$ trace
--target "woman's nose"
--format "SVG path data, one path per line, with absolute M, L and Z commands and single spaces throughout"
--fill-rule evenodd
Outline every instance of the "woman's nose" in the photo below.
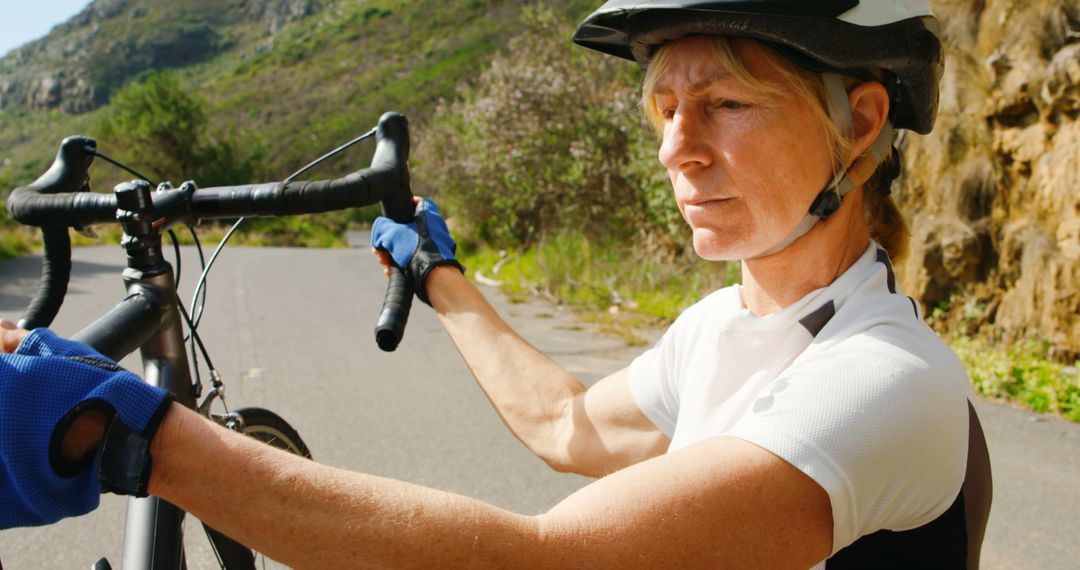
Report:
M 659 151 L 659 161 L 670 171 L 680 171 L 707 166 L 712 161 L 708 152 L 708 145 L 703 136 L 703 123 L 691 114 L 677 110 L 674 114 L 665 124 L 663 131 L 663 137 Z

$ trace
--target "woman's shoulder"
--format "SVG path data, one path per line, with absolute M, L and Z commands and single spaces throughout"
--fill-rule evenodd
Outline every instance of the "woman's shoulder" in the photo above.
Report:
M 861 399 L 886 400 L 897 406 L 904 402 L 918 406 L 929 400 L 944 398 L 962 400 L 971 395 L 970 381 L 963 363 L 932 329 L 922 323 L 879 323 L 851 335 L 813 343 L 789 368 L 789 373 L 796 375 L 821 376 L 831 378 L 837 387 Z

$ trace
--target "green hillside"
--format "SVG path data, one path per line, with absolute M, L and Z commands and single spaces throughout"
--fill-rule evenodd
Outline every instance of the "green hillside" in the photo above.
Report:
M 50 161 L 60 138 L 75 131 L 95 136 L 110 112 L 109 100 L 116 91 L 156 69 L 175 70 L 186 90 L 206 100 L 210 124 L 256 137 L 267 150 L 260 175 L 279 178 L 314 155 L 370 127 L 383 110 L 393 109 L 406 113 L 415 124 L 423 124 L 439 99 L 452 96 L 456 85 L 474 78 L 522 27 L 522 2 L 465 0 L 347 1 L 312 0 L 285 2 L 186 0 L 180 3 L 150 0 L 96 0 L 83 12 L 42 39 L 8 54 L 0 63 L 0 187 L 4 191 L 32 180 Z M 586 12 L 592 2 L 568 0 L 548 4 L 570 18 Z M 349 170 L 352 165 L 340 164 L 325 172 Z M 174 178 L 191 177 L 198 173 L 174 173 Z M 101 140 L 102 149 L 110 149 L 110 141 Z

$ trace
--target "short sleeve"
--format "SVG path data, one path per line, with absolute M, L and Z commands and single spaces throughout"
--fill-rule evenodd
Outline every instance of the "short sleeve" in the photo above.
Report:
M 677 380 L 676 341 L 677 332 L 673 324 L 665 333 L 656 345 L 636 358 L 630 365 L 629 374 L 629 386 L 634 401 L 648 419 L 670 439 L 674 433 L 679 405 Z
M 934 520 L 953 503 L 962 484 L 965 471 L 968 421 L 966 372 L 950 353 L 926 360 L 879 342 L 873 342 L 809 358 L 796 364 L 760 394 L 747 413 L 726 433 L 754 443 L 781 457 L 814 479 L 830 496 L 834 523 L 833 554 L 863 536 L 884 529 L 898 531 L 912 529 Z

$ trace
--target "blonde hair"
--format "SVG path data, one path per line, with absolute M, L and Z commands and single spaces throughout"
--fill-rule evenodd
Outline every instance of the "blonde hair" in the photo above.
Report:
M 712 36 L 714 62 L 746 87 L 765 95 L 791 94 L 806 104 L 824 131 L 832 151 L 834 174 L 852 162 L 850 155 L 852 143 L 847 132 L 842 134 L 828 114 L 826 89 L 820 74 L 803 69 L 764 43 L 748 39 L 723 36 Z M 893 260 L 899 260 L 906 254 L 910 233 L 902 215 L 891 196 L 887 194 L 889 181 L 883 174 L 890 157 L 865 184 L 863 193 L 864 219 L 871 237 L 885 249 Z M 658 135 L 662 134 L 663 117 L 654 97 L 658 79 L 671 64 L 672 52 L 668 44 L 658 49 L 648 66 L 642 85 L 642 107 L 646 117 Z M 766 80 L 754 74 L 746 68 L 736 50 L 741 45 L 757 51 L 779 74 L 779 80 Z M 845 86 L 850 87 L 861 82 L 854 78 L 845 78 Z

